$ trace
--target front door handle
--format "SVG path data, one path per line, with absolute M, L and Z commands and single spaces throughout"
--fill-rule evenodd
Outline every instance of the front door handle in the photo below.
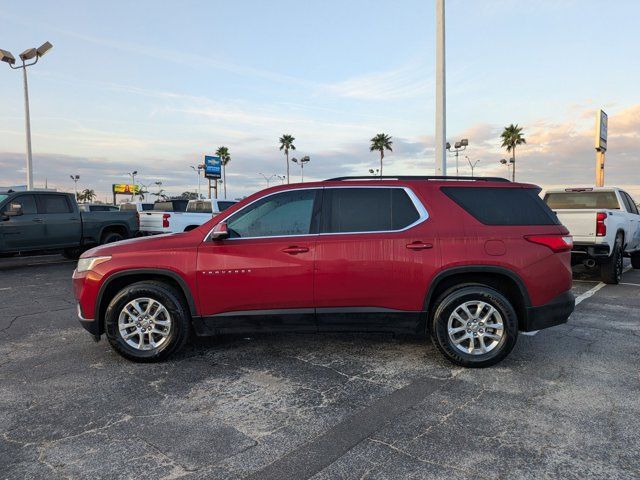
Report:
M 41 218 L 35 218 L 31 220 L 34 222 L 37 223 L 43 223 L 44 220 Z
M 433 247 L 432 243 L 428 243 L 417 241 L 406 245 L 406 248 L 412 250 L 422 250 L 434 248 Z
M 292 254 L 290 255 L 295 255 L 301 253 L 305 253 L 309 251 L 309 248 L 305 247 L 291 246 L 281 250 L 285 253 Z

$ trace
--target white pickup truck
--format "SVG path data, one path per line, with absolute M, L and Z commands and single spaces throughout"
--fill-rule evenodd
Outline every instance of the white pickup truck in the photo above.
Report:
M 582 263 L 589 268 L 599 267 L 601 279 L 604 283 L 618 284 L 621 278 L 623 269 L 623 257 L 630 257 L 633 268 L 640 269 L 640 214 L 634 201 L 628 193 L 616 187 L 588 187 L 581 188 L 550 189 L 545 192 L 544 201 L 557 215 L 562 224 L 569 230 L 573 237 L 572 264 Z
M 190 200 L 186 206 L 186 211 L 169 211 L 156 208 L 152 211 L 145 212 L 141 216 L 140 229 L 143 234 L 154 234 L 177 233 L 191 230 L 201 225 L 213 217 L 237 202 L 234 200 L 228 200 L 208 199 L 206 200 Z M 160 208 L 163 204 L 157 204 Z

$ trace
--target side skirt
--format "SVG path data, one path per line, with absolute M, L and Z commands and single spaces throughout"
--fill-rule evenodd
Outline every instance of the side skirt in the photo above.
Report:
M 346 307 L 344 308 L 318 308 L 270 310 L 258 310 L 231 312 L 204 317 L 194 317 L 192 321 L 195 333 L 200 336 L 227 334 L 271 332 L 389 332 L 403 334 L 420 334 L 425 332 L 426 320 L 426 311 L 405 311 L 371 307 Z

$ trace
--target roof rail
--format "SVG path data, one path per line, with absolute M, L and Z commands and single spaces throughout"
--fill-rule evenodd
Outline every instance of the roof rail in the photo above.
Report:
M 346 176 L 333 178 L 325 180 L 326 181 L 364 180 L 442 180 L 478 181 L 480 181 L 510 182 L 510 180 L 500 177 L 479 177 L 457 176 L 411 176 L 402 175 L 398 176 Z

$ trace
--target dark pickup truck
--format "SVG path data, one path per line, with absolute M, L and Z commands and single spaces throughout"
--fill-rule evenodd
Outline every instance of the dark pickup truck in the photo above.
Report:
M 77 257 L 86 249 L 96 245 L 114 242 L 137 235 L 139 228 L 139 217 L 136 211 L 100 212 L 80 212 L 73 194 L 41 191 L 0 192 L 0 254 L 47 250 L 63 250 L 66 257 L 73 258 Z

